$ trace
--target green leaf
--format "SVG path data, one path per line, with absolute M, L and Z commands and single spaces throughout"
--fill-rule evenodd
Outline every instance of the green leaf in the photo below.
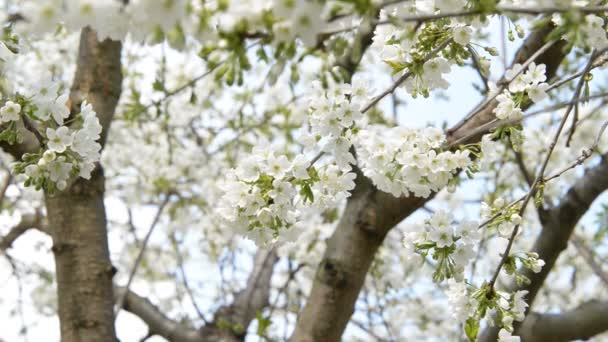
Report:
M 394 74 L 396 74 L 402 71 L 406 68 L 408 67 L 408 63 L 399 61 L 385 60 L 384 61 L 385 63 L 391 67 L 393 75 Z
M 257 312 L 256 314 L 256 318 L 258 322 L 257 333 L 260 337 L 261 336 L 267 335 L 266 334 L 267 329 L 271 326 L 272 322 L 268 317 L 264 317 L 261 312 Z
M 165 89 L 164 85 L 161 81 L 157 79 L 153 84 L 153 89 L 157 91 L 164 91 Z
M 314 195 L 310 186 L 308 183 L 303 185 L 300 191 L 300 193 L 304 198 L 304 202 L 305 204 L 307 200 L 308 201 L 311 203 L 315 202 L 314 201 Z
M 465 331 L 466 335 L 469 340 L 469 341 L 474 342 L 477 340 L 477 336 L 479 331 L 479 320 L 474 317 L 469 317 L 465 323 Z

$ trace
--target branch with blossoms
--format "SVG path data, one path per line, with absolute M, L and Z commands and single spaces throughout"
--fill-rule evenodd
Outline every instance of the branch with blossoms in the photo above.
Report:
M 571 104 L 566 111 L 550 145 L 547 154 L 537 175 L 521 205 L 519 212 L 519 216 L 523 216 L 529 202 L 536 193 L 538 189 L 537 187 L 543 183 L 544 179 L 544 174 L 550 158 L 570 114 L 575 105 Z M 508 259 L 510 250 L 512 248 L 513 242 L 518 232 L 519 224 L 516 224 L 512 232 L 508 243 L 501 260 L 489 283 L 490 289 L 492 289 L 497 279 L 501 269 Z M 604 51 L 598 52 L 594 51 L 579 81 L 573 96 L 573 100 L 580 96 L 580 94 L 586 81 L 585 75 L 588 73 L 595 60 Z M 600 140 L 597 137 L 596 143 Z M 599 133 L 603 133 L 603 128 Z

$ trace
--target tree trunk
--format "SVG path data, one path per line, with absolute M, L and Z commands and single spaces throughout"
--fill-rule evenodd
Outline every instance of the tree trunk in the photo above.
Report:
M 80 178 L 66 190 L 52 195 L 46 195 L 46 205 L 55 258 L 61 338 L 62 342 L 116 342 L 114 325 L 112 282 L 113 268 L 109 257 L 106 218 L 104 203 L 104 178 L 102 166 L 97 166 L 90 180 Z M 82 29 L 76 73 L 71 91 L 72 110 L 75 114 L 83 100 L 90 102 L 96 112 L 103 127 L 102 137 L 100 142 L 103 146 L 120 95 L 122 82 L 121 65 L 121 43 L 108 40 L 98 43 L 96 33 L 88 28 Z
M 63 342 L 112 342 L 116 340 L 114 328 L 112 284 L 112 267 L 109 257 L 105 210 L 103 201 L 104 187 L 104 178 L 101 168 L 94 173 L 90 181 L 80 180 L 69 189 L 52 196 L 46 196 L 46 206 L 53 239 L 53 250 L 55 257 L 61 336 Z

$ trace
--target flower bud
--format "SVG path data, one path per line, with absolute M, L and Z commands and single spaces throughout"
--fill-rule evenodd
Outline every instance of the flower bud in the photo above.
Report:
M 504 206 L 505 202 L 503 198 L 502 197 L 497 197 L 493 203 L 493 207 L 498 208 L 502 208 Z
M 46 151 L 45 151 L 42 157 L 47 163 L 52 161 L 55 160 L 56 156 L 56 153 L 53 151 L 48 150 Z

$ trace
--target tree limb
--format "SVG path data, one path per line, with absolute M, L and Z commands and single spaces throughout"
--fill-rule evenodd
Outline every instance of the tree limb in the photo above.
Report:
M 269 250 L 259 249 L 255 256 L 254 267 L 247 281 L 246 288 L 236 294 L 232 304 L 221 307 L 216 311 L 212 322 L 202 327 L 201 332 L 207 342 L 215 342 L 243 341 L 246 335 L 248 327 L 255 317 L 257 313 L 262 311 L 268 305 L 271 285 L 271 280 L 275 263 L 279 260 L 274 248 Z
M 3 252 L 11 248 L 13 243 L 22 235 L 29 230 L 35 228 L 42 230 L 46 230 L 46 219 L 41 216 L 37 211 L 35 214 L 27 214 L 21 217 L 21 221 L 10 230 L 4 237 L 0 238 L 0 252 Z
M 115 287 L 114 290 L 115 301 L 119 298 L 124 298 L 124 304 L 123 308 L 127 311 L 137 316 L 148 325 L 149 335 L 158 335 L 165 338 L 170 341 L 175 342 L 202 342 L 202 337 L 196 329 L 185 326 L 167 317 L 153 304 L 146 298 L 142 297 L 131 291 L 126 292 L 125 287 Z
M 593 252 L 585 243 L 582 238 L 573 233 L 571 241 L 581 256 L 585 261 L 594 273 L 596 274 L 608 289 L 608 275 L 603 269 L 601 264 L 596 261 L 595 256 Z
M 595 301 L 595 300 L 583 304 L 574 309 L 557 314 L 545 314 L 533 313 L 529 314 L 519 329 L 519 334 L 523 342 L 563 342 L 577 340 L 586 340 L 596 335 L 608 330 L 608 301 Z

